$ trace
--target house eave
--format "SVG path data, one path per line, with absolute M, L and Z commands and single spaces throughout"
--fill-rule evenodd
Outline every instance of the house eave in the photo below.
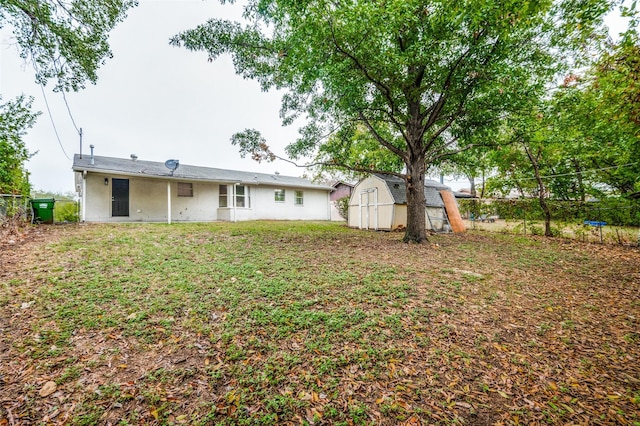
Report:
M 279 186 L 289 188 L 293 188 L 315 190 L 322 190 L 330 193 L 333 189 L 332 187 L 317 185 L 310 186 L 276 181 L 272 182 L 267 182 L 237 179 L 230 179 L 218 178 L 212 179 L 186 175 L 156 174 L 145 173 L 142 171 L 134 173 L 100 167 L 74 166 L 72 168 L 73 172 L 88 173 L 92 173 L 128 177 L 140 177 L 152 179 L 176 181 L 177 182 L 194 181 L 206 183 L 217 183 L 240 184 L 250 186 Z

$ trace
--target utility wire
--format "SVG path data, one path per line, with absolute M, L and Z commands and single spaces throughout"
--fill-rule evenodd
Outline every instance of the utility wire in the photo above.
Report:
M 61 90 L 62 96 L 65 104 L 72 123 L 74 127 L 80 136 L 81 136 L 81 131 L 76 124 L 69 105 L 66 98 L 64 90 Z
M 39 84 L 42 92 L 45 103 L 52 126 L 59 145 L 63 153 L 68 160 L 72 160 L 71 159 L 66 152 L 63 146 L 56 127 L 51 111 L 49 105 L 45 92 L 44 88 L 41 82 Z
M 44 88 L 44 86 L 40 80 L 41 79 L 37 79 L 44 99 L 47 110 L 56 138 L 61 149 L 63 153 L 68 160 L 72 160 L 71 159 L 65 150 L 59 135 L 53 117 Z M 32 60 L 32 64 L 36 73 L 36 76 L 38 76 L 39 72 L 35 55 L 32 48 L 30 51 Z M 62 91 L 64 100 L 70 115 L 71 113 L 68 105 L 64 96 L 64 91 Z M 71 119 L 77 131 L 77 128 L 74 121 L 72 115 Z
M 630 163 L 619 165 L 605 167 L 596 169 L 592 169 L 574 172 L 557 174 L 542 176 L 540 176 L 541 179 L 545 179 L 552 178 L 569 176 L 600 171 L 625 167 L 636 165 L 639 163 L 634 161 L 634 163 Z M 529 178 L 521 178 L 521 180 L 535 180 L 537 177 L 531 177 Z

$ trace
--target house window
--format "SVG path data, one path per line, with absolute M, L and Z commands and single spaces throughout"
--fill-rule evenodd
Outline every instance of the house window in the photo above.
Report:
M 275 189 L 274 192 L 274 200 L 277 202 L 284 202 L 285 200 L 285 190 L 283 189 Z
M 228 205 L 228 186 L 226 185 L 219 185 L 219 207 L 227 207 Z
M 302 206 L 304 197 L 303 195 L 303 191 L 299 190 L 296 190 L 295 193 L 295 197 L 294 201 L 295 205 L 297 205 Z
M 235 187 L 236 203 L 236 207 L 243 207 L 250 208 L 249 197 L 249 187 L 242 185 L 238 185 Z
M 193 197 L 193 187 L 192 183 L 186 183 L 178 182 L 177 187 L 177 193 L 178 197 Z

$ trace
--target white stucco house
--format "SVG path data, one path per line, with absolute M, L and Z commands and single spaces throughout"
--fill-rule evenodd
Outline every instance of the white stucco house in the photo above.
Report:
M 296 177 L 220 169 L 179 164 L 175 170 L 168 169 L 164 163 L 138 160 L 133 154 L 130 159 L 75 154 L 73 166 L 77 191 L 81 198 L 81 220 L 88 222 L 185 222 L 268 220 L 330 220 L 329 194 L 333 188 L 329 186 L 316 185 L 305 179 Z

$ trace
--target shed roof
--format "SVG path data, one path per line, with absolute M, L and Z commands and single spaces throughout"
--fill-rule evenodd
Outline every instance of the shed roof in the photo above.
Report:
M 87 171 L 93 172 L 113 173 L 123 175 L 156 178 L 162 178 L 172 180 L 195 180 L 211 182 L 224 182 L 260 185 L 271 185 L 325 190 L 330 192 L 333 188 L 329 186 L 316 185 L 304 178 L 285 176 L 278 174 L 268 174 L 195 166 L 182 164 L 171 174 L 162 162 L 158 162 L 99 156 L 95 156 L 92 165 L 90 155 L 83 155 L 81 159 L 79 154 L 74 154 L 73 170 L 77 172 Z
M 379 178 L 385 181 L 396 204 L 407 204 L 406 189 L 406 185 L 404 179 L 393 175 L 381 174 L 374 174 Z M 435 207 L 443 207 L 444 203 L 439 191 L 444 189 L 451 191 L 451 188 L 434 180 L 425 179 L 425 196 L 426 206 Z

